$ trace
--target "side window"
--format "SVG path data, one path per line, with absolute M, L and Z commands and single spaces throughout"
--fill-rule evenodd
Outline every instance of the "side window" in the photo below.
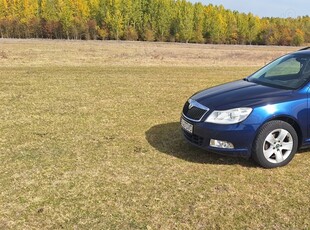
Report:
M 302 62 L 303 74 L 303 78 L 307 78 L 310 77 L 310 60 L 306 60 L 305 62 Z
M 265 75 L 265 78 L 269 78 L 278 76 L 282 76 L 295 75 L 299 73 L 301 68 L 301 66 L 300 62 L 297 61 L 296 58 L 292 58 L 288 60 L 282 63 L 281 63 L 268 71 Z

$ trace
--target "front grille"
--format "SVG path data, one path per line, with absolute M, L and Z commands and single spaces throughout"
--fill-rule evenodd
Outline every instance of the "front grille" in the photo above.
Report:
M 183 131 L 185 138 L 189 141 L 197 145 L 202 146 L 203 142 L 204 139 L 202 139 L 204 138 L 197 135 L 189 133 L 185 131 Z
M 205 114 L 208 110 L 200 108 L 194 105 L 194 106 L 190 108 L 190 103 L 187 101 L 184 106 L 183 109 L 183 114 L 188 118 L 196 121 L 200 121 Z

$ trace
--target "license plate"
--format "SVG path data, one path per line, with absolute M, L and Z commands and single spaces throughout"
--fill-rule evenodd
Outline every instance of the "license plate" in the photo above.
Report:
M 186 121 L 182 118 L 181 121 L 181 125 L 184 130 L 190 133 L 194 132 L 193 131 L 193 125 Z

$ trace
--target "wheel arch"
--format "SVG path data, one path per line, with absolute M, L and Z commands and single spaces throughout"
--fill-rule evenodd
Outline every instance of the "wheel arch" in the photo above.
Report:
M 295 118 L 285 115 L 280 115 L 271 118 L 267 120 L 261 125 L 259 129 L 265 124 L 268 122 L 276 120 L 280 120 L 285 122 L 291 125 L 295 130 L 297 134 L 298 138 L 298 150 L 302 145 L 303 135 L 302 131 L 298 122 Z

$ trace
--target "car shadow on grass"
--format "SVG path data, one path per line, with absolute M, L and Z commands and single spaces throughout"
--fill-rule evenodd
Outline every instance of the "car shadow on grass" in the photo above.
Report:
M 146 138 L 150 145 L 152 146 L 160 152 L 165 154 L 185 160 L 191 162 L 205 164 L 209 164 L 232 165 L 237 164 L 241 165 L 245 167 L 258 167 L 252 160 L 248 160 L 243 158 L 224 156 L 213 153 L 207 151 L 191 145 L 184 140 L 181 130 L 179 122 L 171 122 L 173 123 L 160 124 L 152 127 L 145 132 Z

